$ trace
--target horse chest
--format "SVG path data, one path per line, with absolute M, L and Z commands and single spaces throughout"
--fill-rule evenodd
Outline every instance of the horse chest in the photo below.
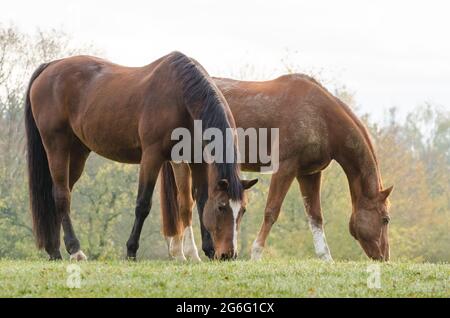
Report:
M 310 174 L 318 172 L 323 170 L 330 164 L 331 158 L 324 143 L 318 142 L 309 142 L 303 144 L 300 149 L 298 156 L 299 160 L 299 169 L 302 174 Z

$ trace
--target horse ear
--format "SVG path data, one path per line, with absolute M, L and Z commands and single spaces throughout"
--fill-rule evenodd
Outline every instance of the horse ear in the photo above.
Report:
M 393 186 L 389 186 L 391 187 L 385 189 L 381 191 L 380 192 L 380 198 L 382 201 L 386 200 L 388 196 L 389 196 L 393 189 Z
M 244 189 L 247 190 L 254 186 L 258 181 L 258 179 L 255 179 L 251 180 L 241 180 L 241 183 Z
M 227 191 L 229 186 L 229 184 L 227 180 L 226 179 L 222 179 L 217 182 L 217 186 L 216 189 L 220 191 Z

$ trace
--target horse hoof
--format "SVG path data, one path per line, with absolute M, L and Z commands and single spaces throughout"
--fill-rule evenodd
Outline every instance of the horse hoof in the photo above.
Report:
M 80 249 L 79 251 L 75 253 L 70 255 L 70 261 L 78 261 L 76 262 L 83 261 L 87 261 L 87 257 Z
M 319 257 L 322 261 L 330 263 L 334 263 L 334 261 L 330 254 L 322 254 L 324 255 L 319 255 Z
M 49 261 L 55 261 L 62 260 L 61 252 L 57 251 L 53 253 L 49 253 Z
M 198 263 L 196 262 L 202 262 L 201 258 L 200 258 L 197 253 L 197 255 L 193 254 L 195 255 L 190 255 L 189 258 L 190 261 Z
M 197 249 L 194 249 L 190 248 L 186 250 L 185 249 L 184 254 L 188 259 L 194 262 L 201 262 L 201 260 L 198 254 L 198 253 Z
M 260 261 L 262 259 L 263 247 L 256 243 L 254 243 L 252 249 L 251 256 L 251 260 L 254 261 Z
M 262 257 L 262 256 L 261 254 L 255 255 L 257 254 L 252 254 L 251 257 L 251 261 L 261 261 Z
M 187 260 L 185 256 L 183 255 L 179 255 L 171 257 L 176 261 L 178 261 L 183 262 Z

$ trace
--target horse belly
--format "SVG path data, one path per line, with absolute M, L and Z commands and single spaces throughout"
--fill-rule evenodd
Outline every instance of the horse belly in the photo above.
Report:
M 141 158 L 142 151 L 137 132 L 137 129 L 133 129 L 133 124 L 120 123 L 120 120 L 115 120 L 106 116 L 100 122 L 92 122 L 85 119 L 81 125 L 72 125 L 73 129 L 78 138 L 92 151 L 108 159 L 119 162 L 126 163 L 139 163 Z
M 141 157 L 142 153 L 140 148 L 133 148 L 135 149 L 130 148 L 126 149 L 127 148 L 123 148 L 116 151 L 107 150 L 105 151 L 99 150 L 94 150 L 94 152 L 101 156 L 114 161 L 123 163 L 134 164 L 139 164 L 141 160 Z

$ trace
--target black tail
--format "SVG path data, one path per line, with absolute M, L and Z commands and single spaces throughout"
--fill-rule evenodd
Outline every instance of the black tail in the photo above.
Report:
M 42 64 L 36 70 L 31 77 L 26 94 L 25 111 L 25 123 L 27 142 L 27 153 L 28 171 L 29 191 L 31 210 L 33 221 L 33 228 L 38 248 L 50 246 L 54 240 L 55 236 L 60 234 L 57 223 L 56 211 L 52 191 L 53 185 L 49 169 L 47 156 L 43 146 L 42 140 L 32 113 L 30 97 L 30 90 L 34 81 L 49 64 Z
M 170 162 L 165 162 L 161 168 L 160 185 L 160 202 L 162 218 L 163 230 L 164 236 L 169 237 L 178 236 L 181 232 L 181 225 L 182 221 L 180 216 L 180 212 L 178 202 L 178 192 L 172 167 Z

